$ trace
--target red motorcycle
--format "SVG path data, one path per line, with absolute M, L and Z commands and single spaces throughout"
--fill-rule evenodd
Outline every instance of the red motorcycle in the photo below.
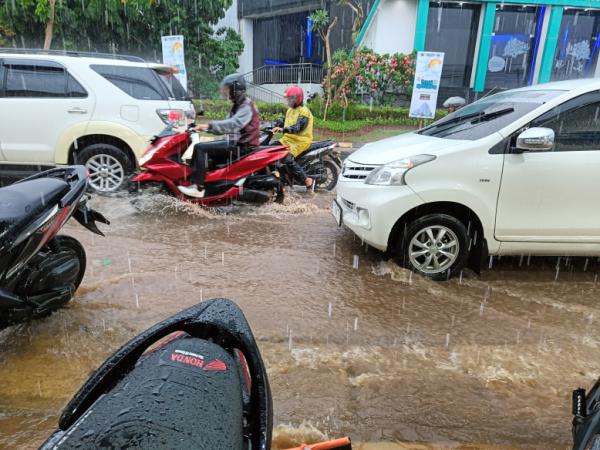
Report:
M 131 179 L 139 188 L 152 187 L 161 191 L 165 190 L 178 198 L 207 206 L 221 206 L 230 204 L 234 200 L 247 203 L 260 204 L 272 201 L 283 202 L 284 192 L 277 164 L 287 156 L 289 150 L 283 145 L 261 146 L 247 154 L 234 155 L 234 160 L 210 161 L 205 178 L 206 195 L 202 198 L 188 197 L 181 193 L 177 187 L 191 185 L 189 180 L 192 170 L 182 158 L 185 152 L 199 140 L 196 133 L 191 127 L 184 131 L 176 130 L 173 126 L 169 126 L 152 140 L 152 145 L 140 159 L 140 172 Z

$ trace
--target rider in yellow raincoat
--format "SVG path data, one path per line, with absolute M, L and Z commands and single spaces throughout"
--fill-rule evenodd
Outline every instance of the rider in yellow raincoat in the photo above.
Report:
M 309 109 L 303 105 L 303 90 L 299 87 L 294 86 L 286 89 L 284 96 L 286 100 L 288 107 L 285 119 L 283 122 L 283 127 L 277 127 L 272 130 L 275 132 L 284 132 L 283 137 L 278 141 L 282 144 L 288 146 L 290 153 L 284 161 L 291 171 L 295 178 L 299 179 L 308 187 L 312 187 L 313 183 L 313 179 L 309 178 L 301 167 L 296 163 L 295 159 L 308 149 L 311 145 L 313 140 L 313 116 Z

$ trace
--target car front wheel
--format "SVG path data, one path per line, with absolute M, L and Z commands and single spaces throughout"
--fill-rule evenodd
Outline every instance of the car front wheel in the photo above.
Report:
M 445 280 L 457 274 L 464 268 L 469 256 L 469 238 L 467 229 L 462 222 L 451 216 L 443 214 L 430 214 L 415 220 L 409 224 L 404 235 L 401 239 L 400 251 L 401 261 L 404 266 L 422 275 L 435 280 Z
M 86 166 L 90 174 L 89 183 L 90 187 L 97 192 L 104 193 L 111 193 L 117 191 L 123 187 L 127 176 L 132 170 L 133 165 L 128 156 L 123 150 L 115 146 L 108 144 L 93 144 L 82 150 L 77 156 L 77 162 Z

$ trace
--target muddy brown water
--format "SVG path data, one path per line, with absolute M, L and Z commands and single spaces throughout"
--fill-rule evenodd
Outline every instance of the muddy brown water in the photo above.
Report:
M 312 440 L 349 434 L 356 442 L 370 442 L 359 449 L 424 448 L 567 448 L 570 441 L 570 391 L 577 386 L 589 387 L 600 373 L 600 348 L 598 311 L 600 263 L 596 260 L 553 258 L 504 258 L 478 276 L 467 271 L 462 277 L 438 284 L 410 274 L 371 249 L 366 249 L 350 231 L 335 226 L 328 210 L 332 195 L 295 193 L 284 204 L 257 208 L 243 207 L 209 213 L 164 197 L 145 201 L 140 213 L 124 198 L 94 198 L 94 205 L 113 221 L 102 239 L 71 223 L 64 231 L 79 238 L 86 247 L 89 266 L 83 283 L 71 305 L 48 318 L 0 331 L 0 448 L 15 449 L 36 448 L 54 429 L 61 409 L 87 377 L 107 356 L 136 334 L 177 311 L 210 297 L 229 297 L 240 304 L 254 330 L 267 363 L 274 397 L 277 448 Z

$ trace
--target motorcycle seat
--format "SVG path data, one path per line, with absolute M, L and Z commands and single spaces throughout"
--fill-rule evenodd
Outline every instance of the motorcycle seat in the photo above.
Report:
M 0 231 L 4 231 L 11 226 L 16 226 L 20 223 L 28 221 L 34 215 L 54 204 L 69 190 L 69 184 L 61 179 L 53 178 L 41 178 L 0 188 Z
M 329 140 L 327 141 L 321 141 L 313 142 L 309 148 L 305 151 L 310 151 L 315 150 L 321 148 L 327 147 L 335 143 L 333 142 L 335 141 Z

